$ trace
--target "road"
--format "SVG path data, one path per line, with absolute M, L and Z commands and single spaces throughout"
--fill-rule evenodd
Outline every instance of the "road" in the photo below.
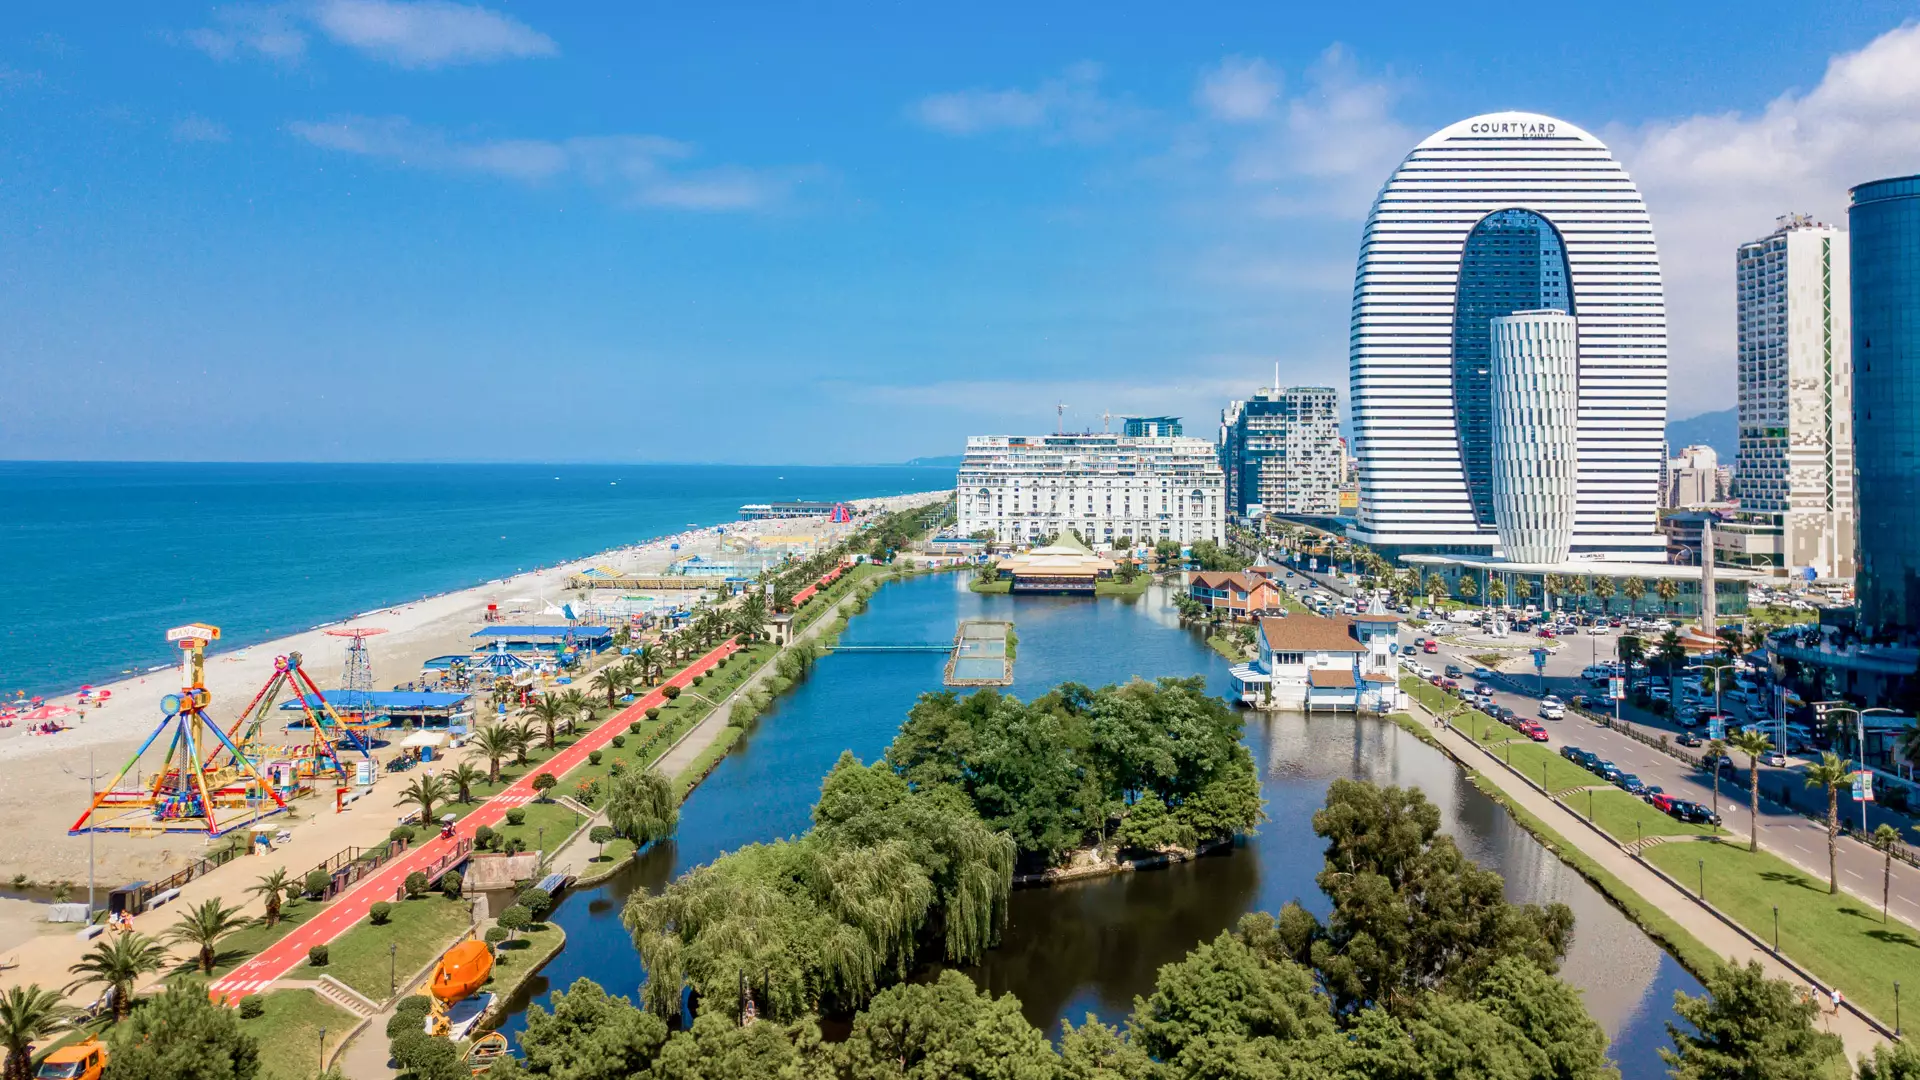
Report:
M 531 779 L 544 771 L 561 777 L 644 716 L 645 710 L 665 703 L 664 686 L 689 687 L 694 676 L 704 674 L 737 649 L 731 640 L 695 661 L 667 682 L 599 724 L 572 744 L 467 814 L 456 826 L 454 840 L 436 836 L 408 851 L 328 904 L 322 912 L 211 985 L 209 994 L 217 1001 L 230 1001 L 264 989 L 306 961 L 309 947 L 329 943 L 365 918 L 373 902 L 393 899 L 410 873 L 426 869 L 462 839 L 470 839 L 477 828 L 500 824 L 510 808 L 527 804 L 535 797 Z
M 1619 731 L 1612 730 L 1569 711 L 1567 720 L 1545 721 L 1552 750 L 1571 744 L 1590 751 L 1672 794 L 1717 807 L 1728 830 L 1745 835 L 1752 827 L 1743 767 L 1736 782 L 1721 778 L 1717 800 L 1709 774 Z M 1824 881 L 1828 873 L 1825 828 L 1768 797 L 1784 789 L 1797 796 L 1803 807 L 1816 797 L 1824 810 L 1825 791 L 1807 791 L 1797 771 L 1761 767 L 1760 845 Z M 1613 636 L 1582 635 L 1588 642 L 1571 641 L 1548 661 L 1544 688 L 1564 698 L 1575 692 L 1593 693 L 1593 688 L 1579 681 L 1578 672 L 1590 663 L 1589 648 L 1602 660 L 1611 659 Z M 1841 889 L 1879 909 L 1885 856 L 1845 836 L 1840 840 L 1838 862 Z M 1895 861 L 1889 912 L 1912 925 L 1920 925 L 1920 868 Z M 1540 681 L 1531 675 L 1495 675 L 1495 701 L 1531 718 L 1539 716 Z M 1470 672 L 1477 664 L 1469 658 L 1470 648 L 1441 645 L 1441 652 L 1420 659 L 1438 671 L 1451 662 Z M 1680 728 L 1643 712 L 1633 718 L 1654 733 L 1676 734 Z M 1406 629 L 1402 636 L 1403 648 L 1422 633 Z

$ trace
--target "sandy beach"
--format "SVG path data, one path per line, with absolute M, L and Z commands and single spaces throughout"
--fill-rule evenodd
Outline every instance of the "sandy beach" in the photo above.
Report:
M 22 875 L 32 882 L 70 881 L 84 889 L 88 874 L 88 837 L 66 834 L 88 802 L 90 764 L 100 787 L 108 783 L 160 720 L 158 698 L 179 688 L 171 667 L 109 684 L 110 704 L 67 719 L 73 726 L 56 736 L 30 736 L 23 725 L 0 732 L 0 808 L 15 840 L 0 857 L 0 886 Z M 562 621 L 546 607 L 573 599 L 566 579 L 587 567 L 606 566 L 631 573 L 657 573 L 678 557 L 720 554 L 723 539 L 809 536 L 827 539 L 849 528 L 815 518 L 736 522 L 683 532 L 454 592 L 343 617 L 332 626 L 378 626 L 387 632 L 369 639 L 375 685 L 383 689 L 419 678 L 423 661 L 438 655 L 469 652 L 490 603 L 499 605 L 505 623 L 551 623 Z M 309 672 L 323 689 L 338 685 L 347 642 L 318 628 L 271 641 L 210 651 L 205 665 L 213 718 L 228 726 L 271 675 L 276 656 L 301 651 Z M 158 838 L 94 836 L 94 875 L 101 887 L 164 876 L 199 855 L 206 842 L 183 835 Z M 938 492 L 856 501 L 860 509 L 891 509 L 938 497 Z M 0 949 L 22 933 L 10 911 L 0 923 Z M 164 747 L 149 748 L 142 765 L 157 764 Z M 74 706 L 71 694 L 49 702 Z M 169 627 L 155 625 L 151 633 L 160 638 Z

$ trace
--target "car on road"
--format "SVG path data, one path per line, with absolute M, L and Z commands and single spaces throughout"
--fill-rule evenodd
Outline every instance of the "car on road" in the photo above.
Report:
M 1596 758 L 1595 763 L 1589 766 L 1594 773 L 1609 782 L 1616 782 L 1625 773 L 1619 767 L 1610 761 Z
M 1685 801 L 1657 789 L 1653 789 L 1646 797 L 1648 803 L 1661 812 L 1672 814 L 1673 803 Z
M 1702 738 L 1696 733 L 1692 731 L 1683 731 L 1679 736 L 1677 740 L 1681 746 L 1692 747 L 1697 747 L 1703 744 Z
M 1519 729 L 1531 740 L 1537 742 L 1544 742 L 1549 740 L 1549 734 L 1545 726 L 1536 721 L 1524 721 Z
M 1476 679 L 1490 679 L 1494 677 L 1494 672 L 1490 669 L 1483 666 L 1476 666 L 1473 671 L 1473 677 Z
M 1594 758 L 1592 754 L 1576 746 L 1566 744 L 1560 751 L 1561 756 L 1567 760 L 1583 767 L 1587 767 L 1588 760 Z
M 1540 712 L 1543 719 L 1554 720 L 1563 719 L 1565 714 L 1565 703 L 1556 696 L 1549 695 L 1541 701 Z
M 1605 636 L 1609 631 L 1609 627 L 1603 623 L 1596 623 L 1588 628 L 1586 632 L 1591 636 Z
M 1669 815 L 1683 822 L 1698 824 L 1708 824 L 1716 826 L 1721 824 L 1721 816 L 1706 806 L 1689 800 L 1675 800 L 1667 811 Z
M 1664 794 L 1663 788 L 1656 785 L 1645 785 L 1639 793 L 1640 797 L 1647 802 L 1651 804 Z
M 1769 749 L 1762 754 L 1760 759 L 1763 764 L 1774 767 L 1786 767 L 1789 763 L 1784 753 L 1777 749 Z
M 1553 628 L 1547 627 L 1542 627 L 1536 632 L 1538 637 L 1545 639 L 1555 639 L 1557 635 Z
M 1616 785 L 1631 794 L 1640 795 L 1645 791 L 1647 786 L 1636 774 L 1628 773 L 1621 773 L 1615 777 L 1611 778 Z
M 1462 669 L 1459 665 L 1450 664 L 1445 667 L 1445 673 L 1449 678 L 1458 679 L 1463 677 L 1464 673 Z
M 1421 646 L 1423 654 L 1436 654 L 1438 651 L 1438 642 L 1432 639 L 1427 639 Z

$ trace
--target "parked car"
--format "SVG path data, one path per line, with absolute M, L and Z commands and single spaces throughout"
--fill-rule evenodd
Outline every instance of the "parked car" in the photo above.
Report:
M 1664 790 L 1660 786 L 1650 785 L 1646 785 L 1639 794 L 1645 801 L 1651 804 L 1655 802 L 1660 796 L 1664 795 Z
M 1647 801 L 1656 809 L 1664 813 L 1672 814 L 1673 803 L 1684 801 L 1666 793 L 1655 790 L 1647 797 Z
M 1631 794 L 1640 795 L 1647 787 L 1636 774 L 1628 773 L 1621 773 L 1615 777 L 1611 778 L 1616 785 Z
M 1721 816 L 1708 807 L 1698 803 L 1684 800 L 1676 800 L 1669 812 L 1670 816 L 1687 823 L 1717 825 L 1721 824 Z
M 1702 738 L 1696 733 L 1692 731 L 1683 731 L 1679 736 L 1677 740 L 1681 746 L 1692 747 L 1697 747 L 1703 744 Z
M 1566 744 L 1560 751 L 1561 756 L 1567 760 L 1584 766 L 1587 752 L 1576 746 Z
M 1625 774 L 1619 767 L 1610 761 L 1604 760 L 1596 760 L 1595 764 L 1589 768 L 1607 782 L 1616 782 Z
M 1549 733 L 1543 725 L 1535 721 L 1528 721 L 1523 723 L 1520 730 L 1531 740 L 1537 742 L 1544 742 L 1549 740 Z
M 1597 623 L 1587 628 L 1587 634 L 1594 636 L 1605 636 L 1609 631 L 1608 625 L 1602 623 Z
M 1542 627 L 1537 632 L 1537 636 L 1544 639 L 1555 639 L 1557 635 L 1555 631 L 1549 627 Z

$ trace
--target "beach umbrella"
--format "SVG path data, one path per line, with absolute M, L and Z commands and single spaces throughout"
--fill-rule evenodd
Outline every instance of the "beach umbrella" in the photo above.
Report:
M 73 714 L 77 711 L 71 707 L 56 705 L 46 705 L 32 710 L 25 714 L 20 718 L 32 722 L 51 720 Z

